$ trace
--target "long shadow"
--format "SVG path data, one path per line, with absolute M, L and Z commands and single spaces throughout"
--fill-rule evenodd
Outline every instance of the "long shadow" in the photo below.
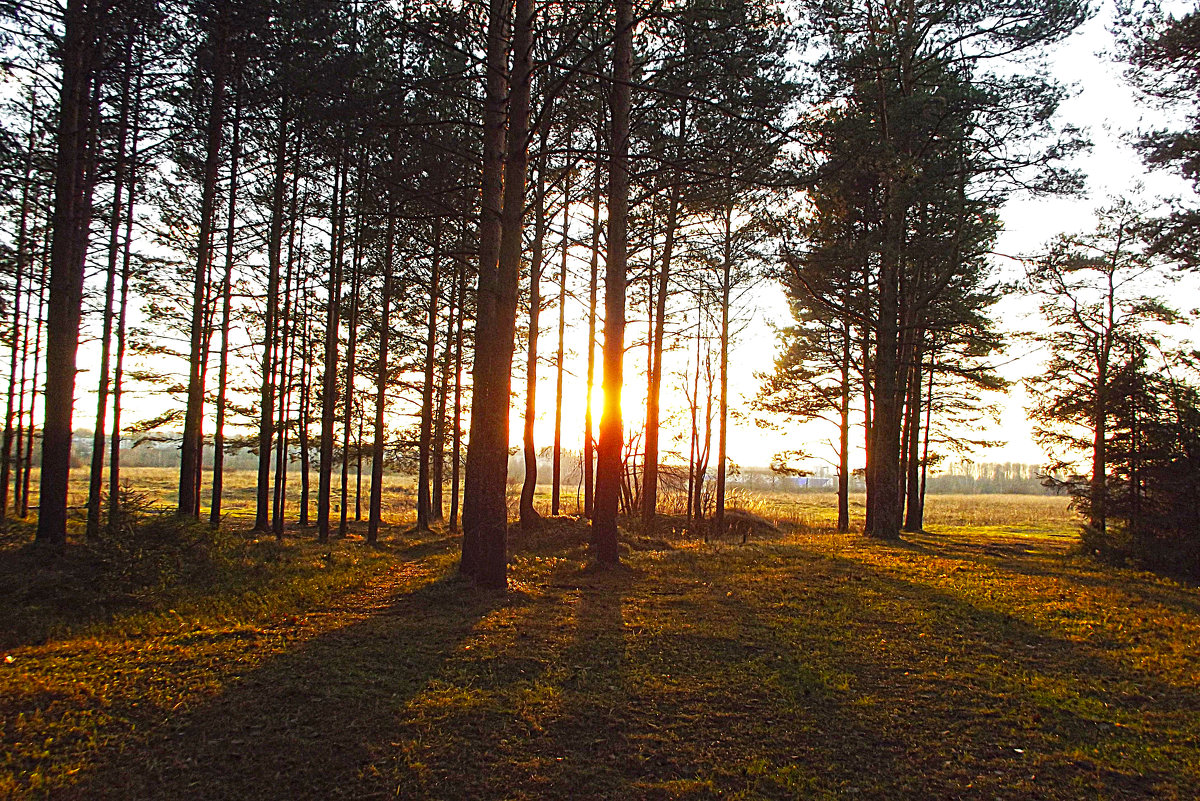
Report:
M 853 780 L 846 766 L 875 763 L 886 733 L 902 747 L 894 756 L 930 778 L 930 791 L 947 792 L 970 785 L 976 793 L 1014 794 L 1010 779 L 1037 774 L 1043 797 L 1071 797 L 1074 791 L 1126 797 L 1196 792 L 1196 776 L 1185 760 L 1161 762 L 1148 769 L 1123 761 L 1124 754 L 1150 750 L 1166 755 L 1178 750 L 1195 724 L 1191 689 L 1172 686 L 1118 664 L 1093 647 L 1063 639 L 1000 612 L 984 609 L 954 594 L 852 560 L 834 558 L 846 573 L 859 577 L 852 593 L 873 592 L 844 624 L 853 633 L 843 641 L 856 644 L 843 655 L 844 669 L 868 683 L 854 691 L 886 702 L 855 706 L 852 713 L 828 722 L 831 732 L 825 757 L 829 770 Z M 950 739 L 950 750 L 913 748 Z M 821 637 L 804 638 L 808 648 L 822 649 Z M 886 797 L 891 786 L 886 779 L 877 786 Z M 907 706 L 916 714 L 893 715 Z
M 421 691 L 482 617 L 502 604 L 521 601 L 477 593 L 445 577 L 393 598 L 384 608 L 355 623 L 317 636 L 266 662 L 198 708 L 167 718 L 115 753 L 110 752 L 92 774 L 55 797 L 90 799 L 217 799 L 370 797 L 372 793 L 390 794 L 391 789 L 373 780 L 371 766 L 381 748 L 387 748 L 403 705 Z

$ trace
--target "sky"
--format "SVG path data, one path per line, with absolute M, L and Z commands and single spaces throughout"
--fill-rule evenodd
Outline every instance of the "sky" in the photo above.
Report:
M 1088 231 L 1094 224 L 1094 212 L 1115 196 L 1139 194 L 1152 204 L 1159 198 L 1190 193 L 1190 185 L 1172 174 L 1148 173 L 1129 141 L 1131 133 L 1161 124 L 1163 115 L 1141 103 L 1122 78 L 1122 64 L 1114 58 L 1111 33 L 1112 3 L 1102 3 L 1096 16 L 1049 53 L 1050 72 L 1057 80 L 1076 89 L 1076 94 L 1061 105 L 1059 117 L 1088 130 L 1094 147 L 1071 161 L 1087 178 L 1083 196 L 1044 198 L 1017 197 L 1001 211 L 1004 228 L 996 247 L 995 268 L 1007 279 L 1020 275 L 1020 264 L 1012 258 L 1034 253 L 1057 234 Z M 1001 409 L 999 423 L 981 430 L 982 438 L 1006 444 L 972 454 L 974 462 L 1044 463 L 1046 455 L 1033 439 L 1032 426 L 1024 410 L 1029 398 L 1018 381 L 1039 371 L 1045 355 L 1015 343 L 998 372 L 1015 384 L 1008 394 L 994 396 Z M 739 343 L 733 387 L 755 387 L 754 373 L 770 371 L 774 353 L 769 321 L 786 324 L 787 311 L 780 289 L 767 287 L 758 301 L 763 313 Z M 802 446 L 807 436 L 810 453 L 832 455 L 822 441 L 831 435 L 810 426 L 781 442 L 779 431 L 764 431 L 748 421 L 736 421 L 731 436 L 730 458 L 741 464 L 763 465 L 780 449 Z M 1034 300 L 1010 295 L 994 309 L 1003 330 L 1031 329 L 1040 324 Z

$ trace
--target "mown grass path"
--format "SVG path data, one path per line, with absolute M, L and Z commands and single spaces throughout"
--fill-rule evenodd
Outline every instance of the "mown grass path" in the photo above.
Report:
M 452 543 L 439 539 L 399 550 L 366 584 L 282 617 L 190 624 L 129 637 L 97 630 L 9 650 L 14 661 L 0 669 L 7 792 L 59 798 L 514 798 L 1194 798 L 1200 795 L 1200 595 L 1193 589 L 1142 574 L 1099 568 L 1064 554 L 1058 542 L 1016 530 L 990 530 L 985 537 L 950 527 L 896 546 L 825 534 L 799 535 L 745 546 L 636 539 L 621 571 L 594 574 L 584 566 L 584 527 L 563 521 L 541 538 L 517 543 L 508 595 L 481 594 L 454 580 Z

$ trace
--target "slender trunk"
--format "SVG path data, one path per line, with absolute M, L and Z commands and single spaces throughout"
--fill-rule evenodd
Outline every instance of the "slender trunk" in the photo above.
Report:
M 464 332 L 465 302 L 456 320 L 454 366 L 454 392 L 452 442 L 451 488 L 450 513 L 448 527 L 450 533 L 457 533 L 458 527 L 459 494 L 460 482 L 461 452 L 462 363 Z M 459 262 L 458 282 L 460 287 L 460 298 L 465 290 L 466 259 Z
M 15 258 L 16 264 L 13 295 L 13 323 L 11 334 L 9 381 L 2 449 L 0 453 L 0 521 L 7 516 L 14 433 L 14 409 L 17 384 L 18 355 L 27 339 L 22 330 L 22 296 L 26 265 L 27 242 L 34 153 L 36 141 L 37 106 L 35 93 L 30 92 L 30 121 L 21 193 L 20 214 Z M 21 400 L 23 406 L 24 390 L 22 381 Z M 19 444 L 17 450 L 19 457 L 20 449 Z
M 929 451 L 932 412 L 934 371 L 935 373 L 934 355 L 932 352 L 928 372 L 928 382 L 925 406 L 925 419 L 921 460 L 920 494 L 916 520 L 919 529 L 923 529 L 923 519 L 928 473 Z
M 695 500 L 698 490 L 699 434 L 698 423 L 701 341 L 703 318 L 703 304 L 698 297 L 696 333 L 695 368 L 692 391 L 689 402 L 690 422 L 688 487 L 686 515 L 689 522 L 695 519 L 694 510 L 697 506 Z
M 337 376 L 338 348 L 338 332 L 340 321 L 342 215 L 345 154 L 343 150 L 336 168 L 331 211 L 331 227 L 333 238 L 327 300 L 322 379 L 320 457 L 317 510 L 318 542 L 328 543 L 330 532 L 330 511 L 335 417 L 338 387 Z
M 438 304 L 441 287 L 441 219 L 437 217 L 433 224 L 433 250 L 430 276 L 424 363 L 424 381 L 422 396 L 419 451 L 418 458 L 417 531 L 427 531 L 429 527 L 431 499 L 430 486 L 430 457 L 432 434 L 434 364 L 437 338 L 437 326 Z
M 232 293 L 240 151 L 241 95 L 235 101 L 230 158 L 230 178 L 225 237 L 224 272 L 221 288 L 222 299 L 221 314 L 221 348 L 219 356 L 214 445 L 213 473 L 209 520 L 214 528 L 220 524 L 222 512 L 225 447 L 225 427 L 227 415 Z
M 443 496 L 445 461 L 446 431 L 446 412 L 448 400 L 450 369 L 453 355 L 454 331 L 456 320 L 461 314 L 463 272 L 461 268 L 462 261 L 456 254 L 455 258 L 459 266 L 452 280 L 451 295 L 444 338 L 444 346 L 439 365 L 439 382 L 434 420 L 432 464 L 431 465 L 431 501 L 430 520 L 441 521 L 444 516 L 444 500 Z
M 552 458 L 552 489 L 551 514 L 557 516 L 560 512 L 562 470 L 561 461 L 562 439 L 562 417 L 564 370 L 564 354 L 569 244 L 570 174 L 568 173 L 564 190 L 564 199 L 561 260 L 559 290 L 558 344 L 556 362 L 555 424 Z
M 56 156 L 54 214 L 47 337 L 46 396 L 44 416 L 38 528 L 36 542 L 59 547 L 66 542 L 67 503 L 77 351 L 82 307 L 84 267 L 91 214 L 90 191 L 92 141 L 95 135 L 89 102 L 93 86 L 92 61 L 96 28 L 95 12 L 86 0 L 68 0 L 64 15 L 65 27 L 61 50 L 62 70 Z
M 356 367 L 357 334 L 360 306 L 359 291 L 361 279 L 360 247 L 361 243 L 362 221 L 361 211 L 356 215 L 354 240 L 352 246 L 351 304 L 348 330 L 342 436 L 342 459 L 341 468 L 339 537 L 345 537 L 348 530 L 348 509 L 350 438 L 355 399 L 354 386 Z M 360 204 L 365 173 L 360 160 L 356 201 Z
M 179 514 L 192 517 L 199 516 L 198 490 L 200 483 L 200 463 L 203 445 L 203 411 L 204 401 L 206 289 L 212 250 L 213 222 L 225 113 L 227 68 L 225 19 L 223 13 L 217 24 L 217 31 L 213 48 L 215 52 L 215 65 L 212 82 L 212 96 L 207 124 L 205 160 L 202 183 L 199 229 L 193 288 L 187 403 L 181 449 L 178 507 Z
M 731 297 L 732 263 L 732 201 L 726 206 L 724 222 L 724 245 L 722 277 L 720 352 L 719 368 L 721 387 L 719 399 L 718 462 L 716 473 L 716 490 L 714 528 L 717 535 L 724 534 L 725 501 L 726 495 L 728 406 L 728 363 L 730 332 L 729 309 Z
M 594 516 L 595 456 L 594 422 L 592 409 L 595 380 L 595 367 L 598 285 L 598 268 L 601 230 L 600 215 L 601 164 L 600 135 L 597 131 L 595 173 L 591 203 L 593 212 L 589 288 L 586 393 L 583 456 L 584 514 L 589 520 Z
M 48 271 L 50 267 L 49 249 L 48 247 L 42 261 L 38 298 L 38 309 L 34 345 L 34 359 L 31 382 L 28 435 L 25 442 L 24 471 L 19 489 L 21 494 L 17 501 L 18 516 L 23 519 L 27 517 L 29 509 L 32 457 L 33 446 L 36 434 L 35 415 L 38 393 L 38 376 L 42 361 L 41 357 L 42 353 L 43 329 L 46 323 L 47 307 Z M 45 469 L 44 463 L 42 469 L 44 475 Z
M 610 105 L 610 147 L 608 207 L 608 259 L 605 284 L 604 391 L 604 404 L 597 453 L 595 515 L 592 525 L 592 546 L 597 563 L 604 565 L 616 564 L 619 559 L 617 517 L 620 487 L 621 453 L 623 438 L 621 411 L 621 393 L 623 386 L 625 291 L 628 241 L 629 173 L 628 160 L 630 125 L 633 34 L 633 0 L 615 0 L 616 26 L 613 48 L 613 72 Z
M 385 249 L 383 291 L 381 301 L 379 337 L 371 475 L 372 479 L 370 494 L 367 543 L 374 546 L 378 541 L 378 534 L 381 518 L 382 487 L 386 436 L 385 429 L 386 392 L 389 372 L 388 367 L 390 324 L 392 297 L 395 219 L 389 208 Z
M 299 194 L 299 175 L 300 143 L 299 138 L 295 147 L 296 163 L 292 171 L 291 196 L 288 218 L 288 241 L 285 274 L 280 368 L 280 395 L 278 405 L 279 434 L 275 457 L 275 470 L 272 505 L 272 528 L 277 540 L 282 540 L 285 527 L 287 480 L 290 450 L 289 431 L 289 421 L 293 391 L 296 342 L 296 324 L 293 309 L 293 282 L 295 282 L 295 297 L 299 297 L 302 292 L 296 272 L 296 243 Z
M 110 217 L 108 256 L 100 342 L 101 349 L 98 376 L 96 421 L 94 425 L 92 455 L 90 467 L 86 528 L 86 538 L 95 540 L 100 533 L 101 497 L 105 448 L 105 426 L 110 389 L 109 374 L 115 295 L 120 249 L 121 219 L 124 208 L 122 195 L 125 188 L 126 152 L 129 127 L 133 40 L 131 35 L 128 41 L 122 78 L 116 161 Z
M 923 370 L 923 331 L 919 328 L 915 335 L 907 414 L 908 423 L 906 459 L 906 497 L 904 530 L 908 532 L 920 532 L 922 528 L 920 477 L 920 441 L 922 401 L 924 381 Z
M 669 192 L 667 215 L 665 220 L 664 243 L 658 280 L 653 329 L 650 344 L 647 402 L 645 430 L 646 434 L 642 507 L 643 521 L 648 529 L 654 526 L 658 507 L 660 411 L 663 351 L 665 335 L 666 301 L 669 288 L 670 273 L 676 236 L 678 212 L 678 191 L 673 185 Z
M 304 303 L 301 368 L 297 428 L 297 436 L 299 449 L 301 490 L 299 504 L 298 526 L 307 527 L 310 523 L 309 517 L 310 499 L 311 446 L 309 432 L 311 409 L 311 381 L 312 345 L 309 333 L 310 314 L 307 291 L 303 293 Z M 307 277 L 305 283 L 307 289 Z
M 286 177 L 287 112 L 285 103 L 281 103 L 274 157 L 270 219 L 267 248 L 268 274 L 264 312 L 261 379 L 259 405 L 258 468 L 257 472 L 255 530 L 264 532 L 270 530 L 272 445 L 276 424 L 274 417 L 275 405 L 276 358 L 278 345 L 277 314 L 279 307 L 279 288 L 282 247 Z
M 843 318 L 841 343 L 842 351 L 840 369 L 838 497 L 837 532 L 844 533 L 849 532 L 849 446 L 851 385 L 850 380 L 850 361 L 853 344 L 849 315 Z M 845 300 L 849 300 L 849 289 L 847 285 Z
M 547 140 L 547 128 L 543 125 L 534 206 L 534 235 L 530 260 L 529 319 L 527 337 L 526 381 L 525 404 L 523 426 L 523 448 L 524 476 L 519 507 L 520 527 L 526 532 L 540 527 L 541 517 L 533 505 L 538 476 L 538 467 L 534 431 L 536 415 L 536 392 L 541 300 L 540 282 L 543 266 L 544 244 L 546 227 L 545 190 L 545 152 Z

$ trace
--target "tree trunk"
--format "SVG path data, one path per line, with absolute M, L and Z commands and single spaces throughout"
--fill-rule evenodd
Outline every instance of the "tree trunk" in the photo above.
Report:
M 465 303 L 460 301 L 463 305 L 456 322 L 454 365 L 454 391 L 452 443 L 451 488 L 450 509 L 448 527 L 450 533 L 457 533 L 458 523 L 461 453 L 462 363 L 464 332 Z M 464 259 L 459 265 L 460 298 L 465 290 L 466 263 Z
M 433 448 L 431 471 L 431 504 L 430 521 L 441 521 L 444 517 L 444 506 L 443 489 L 445 480 L 446 413 L 448 402 L 450 371 L 453 358 L 454 332 L 457 319 L 461 316 L 462 297 L 464 272 L 462 268 L 463 263 L 456 253 L 455 258 L 457 266 L 452 282 L 451 295 L 439 372 L 439 383 L 434 421 Z
M 535 230 L 530 258 L 529 322 L 527 337 L 526 385 L 523 427 L 523 447 L 524 477 L 519 506 L 520 527 L 524 531 L 531 531 L 540 527 L 541 517 L 533 505 L 538 475 L 538 468 L 534 429 L 536 414 L 536 392 L 541 300 L 540 282 L 543 266 L 544 245 L 546 226 L 545 191 L 545 156 L 547 127 L 543 124 L 534 205 L 534 226 Z
M 850 319 L 848 314 L 842 318 L 842 352 L 840 370 L 839 427 L 838 502 L 837 532 L 846 534 L 849 530 L 849 490 L 850 478 L 849 455 L 850 407 L 851 388 L 850 381 L 850 364 L 852 343 Z M 845 308 L 849 309 L 849 289 L 847 284 Z
M 235 103 L 230 158 L 230 182 L 226 222 L 224 275 L 221 288 L 222 296 L 221 325 L 222 343 L 219 355 L 218 382 L 214 436 L 214 458 L 209 521 L 212 527 L 219 526 L 222 514 L 225 437 L 225 426 L 227 413 L 228 375 L 229 369 L 233 268 L 236 231 L 237 197 L 239 175 L 241 104 L 239 96 Z
M 317 510 L 318 542 L 328 543 L 330 532 L 330 514 L 334 433 L 338 386 L 337 377 L 338 347 L 338 332 L 340 321 L 342 218 L 344 214 L 345 153 L 343 149 L 336 168 L 331 213 L 331 231 L 335 242 L 331 243 L 331 260 L 327 299 L 322 381 L 320 457 Z
M 359 291 L 361 279 L 360 249 L 362 226 L 362 219 L 360 214 L 356 214 L 354 240 L 352 245 L 350 315 L 348 322 L 348 330 L 344 395 L 340 497 L 340 514 L 338 535 L 343 538 L 347 535 L 348 523 L 350 435 L 354 410 L 354 383 L 356 372 L 356 351 L 360 304 Z M 356 199 L 361 205 L 362 191 L 365 174 L 360 158 Z
M 623 386 L 625 291 L 628 241 L 629 173 L 628 159 L 630 123 L 633 35 L 633 0 L 615 0 L 616 28 L 613 49 L 613 69 L 610 105 L 610 147 L 608 209 L 608 260 L 606 268 L 603 373 L 604 403 L 597 453 L 595 515 L 592 525 L 592 547 L 597 562 L 602 565 L 616 564 L 619 559 L 617 517 L 621 478 L 621 451 L 623 443 L 623 429 L 621 415 L 621 393 Z
M 377 544 L 381 517 L 382 487 L 386 437 L 385 430 L 386 391 L 388 383 L 388 363 L 393 272 L 395 219 L 389 205 L 384 264 L 384 281 L 381 301 L 378 364 L 377 370 L 371 476 L 372 480 L 370 494 L 367 543 L 373 545 Z
M 33 162 L 36 140 L 37 106 L 35 93 L 30 92 L 30 114 L 26 156 L 22 183 L 18 233 L 16 245 L 13 299 L 13 326 L 11 332 L 10 370 L 2 451 L 0 455 L 0 521 L 7 517 L 14 434 L 14 412 L 17 384 L 18 356 L 28 336 L 22 330 L 22 295 L 25 276 L 29 217 L 31 208 L 30 195 L 33 182 Z M 24 401 L 24 388 L 22 380 L 20 401 Z M 19 458 L 20 448 L 18 444 L 17 452 Z
M 564 198 L 561 263 L 560 270 L 559 296 L 558 343 L 556 364 L 555 428 L 552 455 L 552 489 L 551 514 L 555 516 L 560 515 L 562 467 L 561 462 L 562 438 L 562 417 L 564 370 L 564 357 L 568 266 L 569 246 L 569 217 L 571 196 L 570 174 L 568 170 L 564 191 Z
M 730 334 L 729 309 L 731 297 L 732 265 L 732 220 L 733 206 L 731 200 L 725 209 L 724 228 L 724 247 L 722 273 L 722 283 L 719 375 L 721 384 L 718 413 L 718 464 L 716 474 L 716 493 L 714 519 L 714 533 L 719 536 L 725 534 L 725 510 L 727 459 L 728 395 L 728 359 Z
M 226 20 L 221 12 L 213 45 L 215 63 L 212 82 L 212 94 L 207 125 L 205 157 L 195 271 L 193 286 L 187 402 L 181 448 L 178 507 L 179 514 L 196 518 L 199 513 L 198 494 L 203 443 L 203 424 L 205 353 L 204 345 L 207 280 L 211 258 L 213 223 L 225 112 L 225 92 L 227 75 Z M 219 8 L 225 11 L 223 3 Z
M 590 519 L 594 517 L 595 455 L 594 423 L 592 410 L 595 379 L 595 364 L 598 290 L 598 267 L 601 229 L 600 216 L 601 179 L 600 174 L 601 153 L 600 134 L 596 132 L 596 155 L 591 205 L 593 210 L 589 289 L 586 393 L 583 456 L 584 516 Z
M 279 306 L 279 285 L 283 234 L 287 129 L 285 104 L 281 103 L 275 147 L 268 243 L 268 279 L 266 292 L 262 350 L 263 354 L 259 410 L 258 465 L 256 492 L 256 510 L 254 530 L 264 532 L 270 530 L 272 441 L 275 429 L 274 410 L 277 339 L 277 310 Z
M 476 299 L 475 356 L 473 368 L 472 408 L 467 458 L 463 518 L 463 540 L 459 572 L 474 579 L 483 571 L 485 528 L 500 525 L 497 516 L 506 513 L 503 494 L 496 498 L 498 447 L 507 454 L 507 442 L 500 437 L 501 415 L 507 413 L 507 397 L 498 397 L 505 380 L 494 361 L 498 356 L 496 339 L 500 297 L 499 252 L 501 239 L 506 107 L 507 41 L 510 4 L 507 0 L 490 0 L 486 50 L 486 76 L 483 121 L 481 192 L 478 245 L 479 264 Z
M 508 107 L 509 124 L 496 269 L 492 272 L 489 261 L 495 200 L 491 196 L 495 179 L 487 174 L 498 154 L 492 152 L 495 125 L 502 126 L 503 82 L 495 94 L 491 74 L 503 61 L 502 19 L 506 16 L 504 0 L 494 0 L 491 6 L 488 52 L 489 75 L 485 114 L 484 203 L 481 222 L 479 307 L 475 340 L 476 352 L 464 514 L 463 569 L 481 586 L 499 589 L 507 587 L 507 506 L 506 491 L 509 402 L 528 162 L 530 86 L 531 82 L 534 5 L 532 0 L 517 0 L 512 35 L 513 60 Z M 468 556 L 467 541 L 472 541 L 472 553 Z M 501 40 L 493 46 L 492 37 Z
M 37 543 L 55 546 L 65 545 L 76 362 L 83 294 L 84 266 L 91 214 L 89 189 L 91 142 L 95 135 L 88 101 L 92 94 L 92 61 L 96 26 L 95 12 L 85 0 L 68 0 L 65 12 L 65 29 L 61 49 L 62 68 L 55 176 L 55 191 L 46 356 L 46 381 Z
M 122 77 L 116 160 L 110 216 L 109 245 L 100 344 L 101 349 L 98 375 L 96 420 L 93 430 L 93 444 L 89 480 L 86 529 L 86 538 L 95 540 L 100 534 L 101 500 L 105 446 L 105 426 L 110 389 L 109 374 L 115 296 L 120 248 L 121 219 L 124 208 L 122 195 L 125 188 L 127 145 L 129 131 L 133 50 L 133 39 L 131 35 L 127 43 Z
M 417 514 L 416 528 L 419 532 L 429 530 L 431 500 L 430 485 L 430 460 L 434 393 L 433 389 L 438 307 L 441 285 L 441 218 L 436 218 L 433 223 L 433 235 L 434 239 L 428 298 L 424 362 L 424 381 L 422 396 L 418 466 Z

